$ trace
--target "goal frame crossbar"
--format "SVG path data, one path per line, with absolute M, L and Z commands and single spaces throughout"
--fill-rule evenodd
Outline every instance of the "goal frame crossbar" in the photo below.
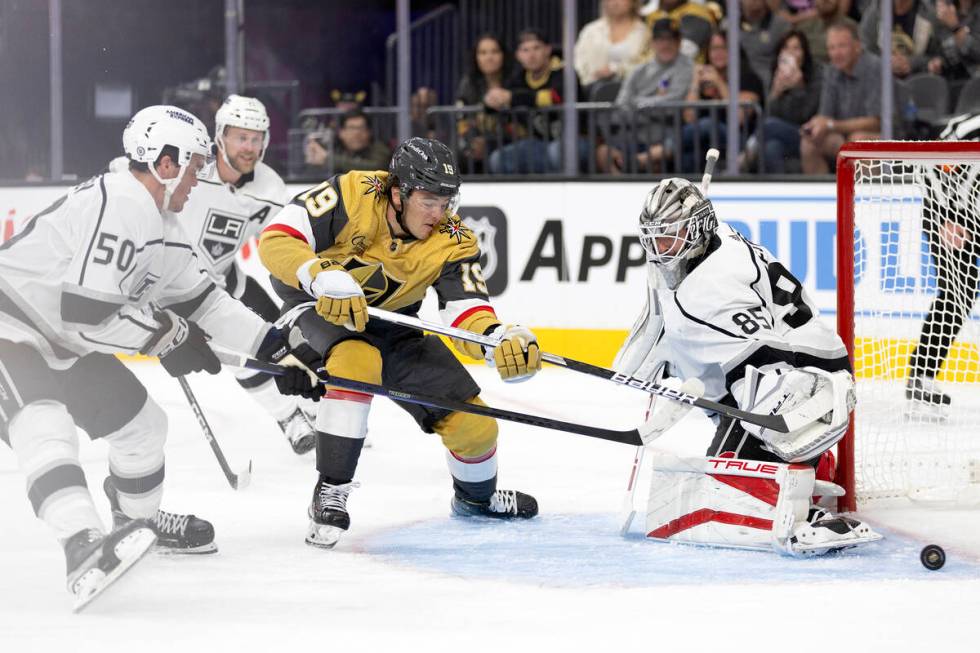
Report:
M 845 143 L 838 154 L 836 166 L 837 206 L 837 327 L 853 366 L 855 365 L 854 338 L 854 256 L 855 170 L 857 161 L 889 161 L 900 160 L 921 163 L 950 164 L 970 162 L 980 164 L 980 142 L 910 141 L 861 141 Z M 838 499 L 839 511 L 851 512 L 857 509 L 854 449 L 854 416 L 853 414 L 846 435 L 838 445 L 838 458 L 836 482 L 846 489 L 846 494 Z M 860 410 L 860 404 L 854 410 Z

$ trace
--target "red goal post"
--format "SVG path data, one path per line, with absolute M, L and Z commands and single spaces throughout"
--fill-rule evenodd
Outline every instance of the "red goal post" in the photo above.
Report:
M 844 342 L 857 377 L 859 373 L 855 356 L 855 230 L 858 201 L 855 190 L 859 184 L 865 189 L 874 187 L 876 170 L 885 178 L 882 186 L 914 186 L 916 177 L 929 167 L 951 166 L 967 164 L 980 165 L 980 142 L 880 141 L 847 142 L 838 153 L 836 170 L 837 196 L 837 320 L 838 332 Z M 858 402 L 847 434 L 838 446 L 838 462 L 836 482 L 844 487 L 846 495 L 838 499 L 840 511 L 854 511 L 858 505 L 857 487 L 861 481 L 855 470 L 855 437 L 862 438 L 861 432 L 855 434 L 855 425 L 863 405 L 859 383 Z M 865 265 L 872 265 L 876 250 L 866 254 Z M 877 243 L 883 259 L 885 245 Z M 860 181 L 857 174 L 859 170 L 865 171 Z M 922 255 L 911 249 L 912 255 Z M 883 244 L 886 237 L 880 236 Z M 899 396 L 892 390 L 892 396 Z

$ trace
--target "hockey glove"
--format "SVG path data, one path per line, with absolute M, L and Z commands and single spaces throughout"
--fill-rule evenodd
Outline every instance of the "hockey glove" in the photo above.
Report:
M 256 355 L 259 360 L 275 363 L 284 366 L 286 374 L 274 377 L 279 392 L 284 395 L 298 395 L 318 402 L 324 391 L 316 370 L 323 368 L 324 358 L 303 340 L 297 327 L 280 329 L 273 326 L 266 335 Z
M 186 320 L 172 311 L 166 309 L 153 314 L 160 326 L 140 351 L 145 355 L 159 357 L 161 364 L 171 376 L 176 377 L 203 370 L 211 374 L 217 374 L 221 368 L 220 362 L 208 345 L 209 337 L 197 324 Z
M 317 298 L 316 312 L 328 322 L 351 329 L 358 332 L 363 331 L 368 320 L 367 303 L 362 289 L 350 275 L 342 269 L 327 269 L 317 273 L 310 286 L 311 294 Z
M 493 348 L 487 348 L 485 352 L 485 359 L 488 366 L 496 368 L 500 376 L 504 381 L 513 382 L 523 381 L 528 379 L 541 369 L 541 357 L 536 338 L 530 330 L 518 325 L 499 325 L 487 335 L 500 340 L 500 344 Z

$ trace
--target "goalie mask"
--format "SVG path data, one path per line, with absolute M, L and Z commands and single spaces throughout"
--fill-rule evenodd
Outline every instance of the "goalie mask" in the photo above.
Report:
M 218 146 L 225 163 L 232 167 L 225 152 L 224 133 L 226 127 L 235 127 L 263 133 L 263 144 L 257 160 L 262 160 L 268 148 L 270 137 L 269 133 L 270 121 L 263 103 L 255 98 L 231 94 L 223 103 L 215 115 L 215 141 Z
M 682 178 L 669 178 L 662 181 L 648 193 L 639 220 L 640 242 L 647 254 L 648 260 L 662 269 L 665 274 L 677 271 L 679 264 L 702 253 L 717 228 L 717 221 L 711 202 L 704 197 L 696 185 Z
M 451 150 L 444 144 L 437 140 L 414 137 L 399 145 L 392 157 L 389 167 L 390 183 L 397 185 L 403 209 L 412 191 L 424 190 L 450 199 L 446 214 L 452 216 L 458 207 L 459 199 L 459 189 L 461 182 L 455 158 Z M 401 210 L 396 213 L 397 222 L 402 223 Z
M 125 154 L 132 161 L 147 164 L 150 174 L 165 187 L 163 210 L 167 209 L 172 192 L 180 182 L 194 155 L 203 156 L 206 167 L 214 164 L 213 145 L 202 122 L 191 114 L 175 106 L 165 105 L 155 105 L 143 109 L 136 113 L 126 126 L 122 137 Z M 171 179 L 162 179 L 156 169 L 155 164 L 167 146 L 173 147 L 177 151 L 175 163 L 179 168 L 177 176 Z M 205 175 L 208 171 L 203 168 L 198 175 Z

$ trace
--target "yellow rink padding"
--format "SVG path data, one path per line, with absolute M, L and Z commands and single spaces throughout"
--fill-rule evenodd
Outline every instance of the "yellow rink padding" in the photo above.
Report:
M 898 380 L 907 378 L 909 358 L 917 343 L 916 340 L 877 338 L 857 338 L 855 342 L 855 366 L 856 376 L 863 379 Z M 953 343 L 953 345 L 936 379 L 941 382 L 972 383 L 980 382 L 980 355 L 974 343 Z

